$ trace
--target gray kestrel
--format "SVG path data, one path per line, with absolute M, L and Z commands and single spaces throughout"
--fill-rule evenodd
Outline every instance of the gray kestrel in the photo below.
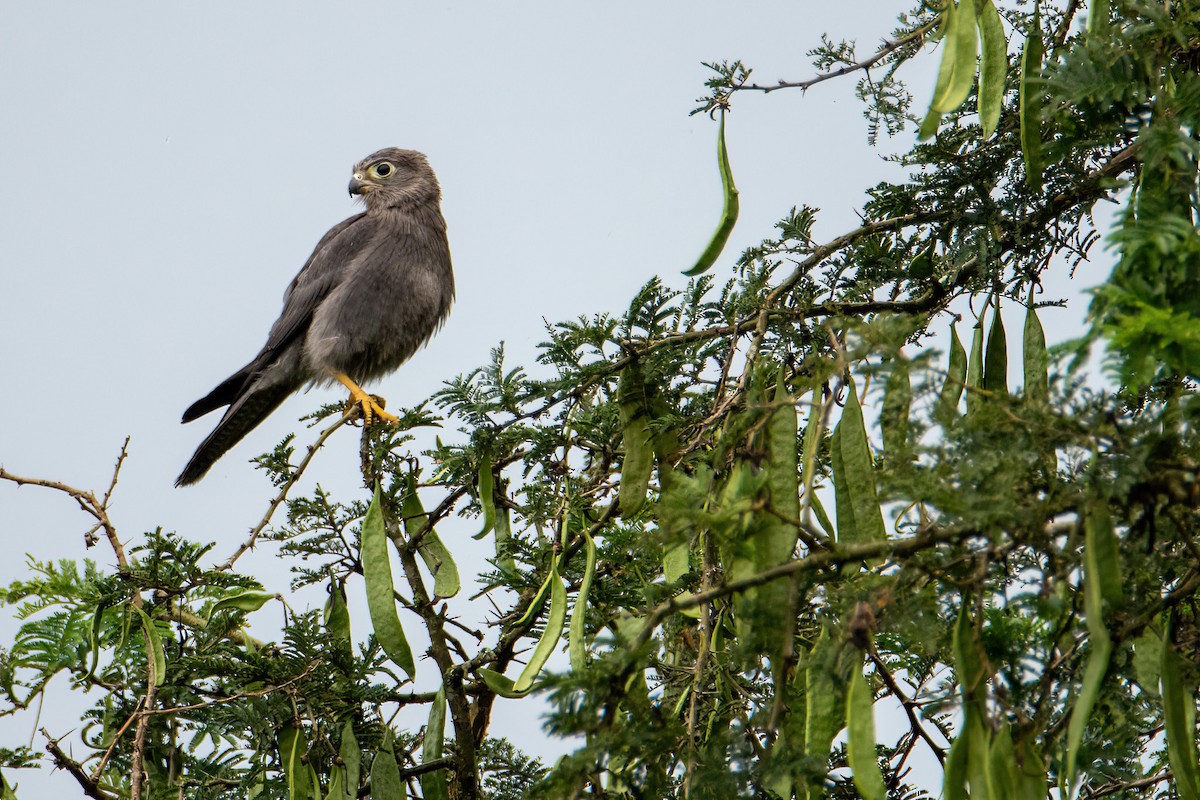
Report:
M 285 293 L 282 313 L 271 329 L 265 346 L 252 360 L 184 412 L 182 422 L 188 422 L 223 406 L 229 406 L 213 432 L 203 441 L 175 483 L 178 487 L 199 482 L 211 465 L 278 407 L 289 395 L 305 386 L 341 382 L 350 392 L 350 402 L 361 405 L 365 421 L 397 421 L 359 385 L 396 369 L 431 338 L 447 316 L 454 297 L 454 282 L 438 182 L 424 154 L 388 147 L 356 164 L 348 191 L 365 201 L 366 211 L 343 221 L 326 233 Z

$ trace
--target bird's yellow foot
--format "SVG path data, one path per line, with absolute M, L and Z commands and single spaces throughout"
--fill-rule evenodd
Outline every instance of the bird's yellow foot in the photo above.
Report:
M 384 407 L 384 400 L 367 393 L 346 375 L 339 374 L 333 376 L 350 391 L 348 405 L 356 405 L 360 407 L 365 424 L 370 424 L 376 419 L 393 425 L 399 421 L 398 417 L 387 412 Z

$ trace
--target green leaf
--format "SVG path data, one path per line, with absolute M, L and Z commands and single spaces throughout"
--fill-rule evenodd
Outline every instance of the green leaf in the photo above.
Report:
M 0 800 L 17 800 L 14 788 L 9 784 L 2 774 L 0 774 Z
M 955 110 L 966 100 L 974 83 L 977 66 L 978 43 L 975 16 L 975 0 L 959 0 L 957 7 L 948 3 L 943 13 L 946 17 L 946 33 L 943 43 L 943 58 L 930 110 L 945 114 Z
M 983 376 L 983 389 L 997 395 L 1007 395 L 1008 391 L 1007 384 L 1007 347 L 1005 330 L 997 299 L 994 309 L 992 325 L 988 337 Z
M 1021 143 L 1025 166 L 1027 185 L 1035 192 L 1041 191 L 1044 165 L 1042 150 L 1042 138 L 1040 122 L 1044 93 L 1040 86 L 1044 47 L 1042 37 L 1039 3 L 1035 3 L 1034 13 L 1027 32 L 1021 58 L 1021 70 L 1019 90 L 1019 112 Z
M 623 368 L 620 374 L 618 390 L 618 403 L 623 432 L 622 437 L 624 453 L 619 490 L 619 509 L 623 517 L 634 516 L 645 504 L 649 479 L 654 465 L 654 454 L 646 391 L 640 368 L 635 360 Z
M 445 730 L 446 706 L 444 687 L 439 689 L 431 706 L 422 744 L 422 763 L 430 763 L 441 758 L 443 753 Z M 448 774 L 444 768 L 421 774 L 419 778 L 424 800 L 448 800 Z
M 593 539 L 585 530 L 584 535 L 586 558 L 584 573 L 571 615 L 571 622 L 568 638 L 568 650 L 572 672 L 581 672 L 587 667 L 586 629 L 586 612 L 590 590 L 596 569 L 596 547 Z
M 1048 357 L 1044 331 L 1033 305 L 1028 305 L 1026 314 L 1023 337 L 1023 370 L 1024 392 L 1027 400 L 1041 404 L 1047 403 L 1049 399 L 1048 374 Z
M 989 795 L 997 800 L 1007 800 L 1016 796 L 1019 783 L 1019 776 L 1010 724 L 1003 721 L 992 738 L 988 754 L 989 764 L 989 774 L 992 780 Z
M 279 594 L 262 591 L 245 590 L 223 598 L 214 605 L 210 613 L 210 617 L 220 611 L 230 609 L 234 609 L 246 612 L 252 612 L 258 610 L 270 600 L 278 598 Z
M 834 467 L 835 498 L 838 512 L 837 528 L 839 543 L 882 541 L 886 539 L 886 528 L 877 496 L 873 460 L 868 442 L 861 408 L 853 381 L 850 381 L 847 400 L 835 432 L 834 445 L 836 452 Z
M 415 677 L 415 665 L 412 653 L 396 611 L 388 545 L 380 488 L 377 482 L 373 498 L 362 523 L 361 540 L 361 559 L 364 575 L 369 614 L 376 637 L 387 656 L 405 671 L 410 678 Z
M 485 536 L 494 528 L 496 517 L 496 510 L 494 494 L 494 479 L 492 459 L 490 451 L 486 450 L 481 452 L 477 478 L 477 490 L 483 516 L 483 529 L 472 538 L 479 539 Z
M 884 451 L 893 458 L 904 458 L 909 451 L 909 422 L 912 394 L 908 361 L 901 356 L 897 356 L 892 365 L 892 369 L 886 384 L 880 416 L 880 424 L 883 440 Z
M 853 774 L 853 781 L 864 800 L 886 800 L 887 794 L 876 753 L 875 732 L 873 709 L 873 697 L 862 668 L 852 671 L 846 702 L 846 725 L 848 730 L 847 759 Z
M 723 196 L 723 210 L 719 224 L 711 240 L 693 267 L 683 273 L 693 277 L 704 273 L 713 265 L 723 250 L 737 221 L 739 210 L 739 202 L 738 191 L 735 187 L 727 153 L 725 134 L 725 109 L 721 108 L 718 135 L 718 164 L 722 182 Z
M 407 794 L 406 782 L 401 777 L 398 765 L 395 757 L 392 732 L 388 729 L 381 744 L 379 751 L 374 756 L 371 767 L 371 800 L 406 800 Z
M 354 733 L 352 720 L 347 720 L 344 726 L 339 751 L 339 756 L 345 768 L 347 800 L 352 800 L 357 796 L 357 792 L 361 779 L 361 749 Z
M 148 652 L 151 656 L 152 673 L 149 677 L 155 686 L 161 686 L 165 678 L 165 655 L 160 634 L 153 620 L 147 615 L 143 609 L 137 606 L 132 606 L 140 618 L 146 638 Z
M 1000 15 L 993 0 L 983 0 L 977 19 L 982 50 L 979 81 L 979 112 L 984 138 L 990 138 L 997 128 L 1003 103 L 1007 65 L 1007 44 Z
M 951 338 L 946 379 L 939 393 L 936 412 L 939 422 L 944 426 L 949 425 L 958 416 L 958 406 L 966 383 L 967 365 L 967 355 L 953 323 L 950 332 Z
M 558 644 L 565 624 L 567 601 L 566 589 L 558 573 L 557 560 L 551 561 L 551 570 L 549 578 L 550 588 L 550 608 L 545 627 L 540 638 L 523 671 L 514 683 L 514 690 L 520 692 L 529 689 Z
M 407 487 L 401 505 L 401 512 L 408 538 L 415 541 L 420 534 L 417 551 L 434 579 L 434 594 L 436 598 L 448 598 L 457 595 L 461 587 L 459 573 L 455 562 L 451 554 L 440 538 L 432 528 L 426 529 L 429 520 L 418 495 L 415 476 L 409 474 Z
M 1197 766 L 1198 758 L 1195 734 L 1196 700 L 1193 681 L 1185 682 L 1183 676 L 1183 659 L 1173 643 L 1175 626 L 1174 613 L 1172 610 L 1162 648 L 1161 677 L 1161 692 L 1168 759 L 1175 777 L 1175 788 L 1182 800 L 1200 800 L 1200 771 Z

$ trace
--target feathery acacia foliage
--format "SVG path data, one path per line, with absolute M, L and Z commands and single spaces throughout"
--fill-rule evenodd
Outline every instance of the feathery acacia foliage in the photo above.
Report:
M 209 547 L 158 531 L 125 553 L 106 513 L 109 498 L 42 481 L 75 497 L 117 554 L 115 571 L 86 562 L 39 564 L 3 594 L 25 623 L 0 660 L 0 692 L 13 713 L 37 704 L 56 673 L 94 699 L 72 754 L 46 733 L 46 753 L 92 797 L 297 798 L 850 797 L 1045 798 L 1053 787 L 1085 797 L 1200 796 L 1195 727 L 1200 575 L 1194 378 L 1200 373 L 1196 137 L 1200 113 L 1200 6 L 1190 2 L 947 2 L 900 15 L 897 33 L 869 58 L 830 40 L 813 53 L 817 78 L 759 86 L 742 62 L 715 64 L 700 110 L 730 109 L 760 93 L 856 76 L 870 135 L 912 136 L 908 180 L 871 188 L 857 228 L 822 244 L 810 237 L 816 210 L 799 205 L 778 224 L 778 235 L 742 253 L 730 280 L 700 274 L 680 289 L 651 278 L 620 316 L 601 315 L 550 325 L 536 371 L 508 367 L 499 348 L 488 365 L 457 379 L 395 427 L 364 430 L 360 497 L 286 497 L 307 464 L 288 439 L 259 462 L 274 478 L 287 519 L 257 527 L 295 561 L 295 583 L 327 586 L 326 609 L 290 614 L 281 642 L 257 642 L 241 625 L 280 592 L 236 571 L 239 554 L 215 565 Z M 1111 236 L 1118 264 L 1092 301 L 1090 333 L 1049 351 L 1039 318 L 1044 274 L 1072 270 L 1100 240 L 1091 211 L 1103 199 L 1122 208 Z M 550 698 L 549 732 L 579 744 L 549 769 L 487 733 L 496 696 Z M 931 107 L 919 122 L 900 76 L 911 59 L 942 58 Z M 448 615 L 441 599 L 465 592 L 496 609 L 482 631 Z M 366 585 L 373 636 L 354 641 L 344 592 Z M 475 580 L 458 572 L 454 552 L 491 542 L 494 569 Z M 478 545 L 439 532 L 454 515 L 479 517 Z M 23 747 L 2 751 L 6 798 L 16 770 L 40 755 Z M 737 206 L 730 161 L 721 141 L 726 227 Z M 1095 344 L 1119 389 L 1081 367 Z M 416 453 L 408 430 L 440 426 L 436 447 Z M 935 778 L 915 776 L 908 764 L 918 749 L 943 769 Z M 878 742 L 877 715 L 902 719 L 900 738 Z M 953 332 L 944 356 L 926 345 L 931 334 Z M 718 261 L 724 229 L 695 269 Z M 433 677 L 434 691 L 413 691 L 412 675 Z

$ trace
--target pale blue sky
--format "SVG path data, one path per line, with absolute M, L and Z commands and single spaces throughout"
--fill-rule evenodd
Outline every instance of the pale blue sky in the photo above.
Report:
M 326 390 L 296 396 L 223 459 L 199 486 L 178 491 L 171 482 L 216 417 L 181 427 L 180 412 L 257 351 L 279 310 L 282 291 L 324 231 L 356 210 L 345 192 L 351 164 L 371 151 L 391 145 L 424 150 L 441 178 L 459 295 L 446 327 L 427 349 L 375 389 L 395 405 L 413 405 L 453 376 L 484 363 L 489 349 L 504 339 L 513 363 L 529 363 L 547 321 L 624 308 L 635 289 L 657 272 L 675 287 L 710 235 L 720 211 L 713 122 L 688 115 L 708 73 L 700 61 L 742 58 L 761 81 L 812 76 L 806 53 L 824 32 L 860 41 L 860 56 L 870 53 L 905 3 L 837 2 L 514 3 L 78 2 L 7 3 L 0 15 L 0 102 L 5 118 L 0 164 L 1 359 L 5 377 L 0 399 L 0 463 L 11 471 L 102 491 L 123 438 L 133 437 L 112 514 L 127 542 L 158 526 L 232 550 L 263 512 L 270 488 L 247 461 L 282 438 L 299 416 L 342 394 Z M 741 221 L 716 272 L 726 275 L 738 250 L 762 239 L 794 204 L 819 205 L 818 239 L 852 226 L 864 188 L 897 173 L 870 148 L 851 78 L 799 92 L 738 96 L 728 124 L 729 150 L 742 201 Z M 0 567 L 3 584 L 24 575 L 23 551 L 39 559 L 82 557 L 86 521 L 63 496 L 0 483 L 0 527 L 10 554 Z M 336 492 L 356 492 L 356 437 L 347 429 L 321 454 L 308 476 Z M 21 797 L 80 796 L 68 776 L 20 772 Z M 541 735 L 531 714 L 500 714 L 494 730 L 529 745 Z M 286 567 L 264 546 L 244 563 L 259 579 L 286 587 Z M 28 716 L 0 718 L 0 741 L 44 743 Z M 60 735 L 78 724 L 78 717 L 48 707 L 41 722 Z M 913 72 L 916 95 L 927 98 L 935 55 Z M 468 538 L 446 539 L 457 555 L 481 546 Z M 109 565 L 112 554 L 99 547 L 86 555 Z M 14 630 L 3 611 L 0 634 Z

